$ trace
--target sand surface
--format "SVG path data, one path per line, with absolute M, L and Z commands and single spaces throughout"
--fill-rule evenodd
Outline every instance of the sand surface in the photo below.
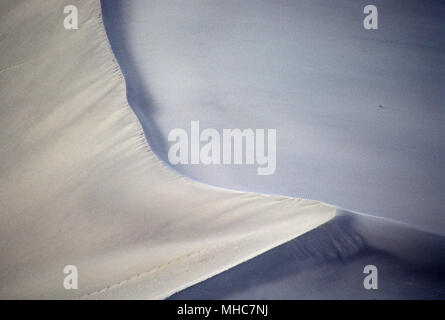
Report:
M 125 81 L 111 50 L 102 21 L 100 2 L 95 0 L 69 1 L 50 0 L 34 1 L 9 0 L 0 2 L 0 181 L 0 298 L 85 298 L 161 298 L 235 265 L 310 230 L 331 219 L 335 209 L 317 202 L 280 196 L 271 196 L 213 188 L 194 182 L 175 173 L 159 161 L 146 142 L 141 125 L 127 102 Z M 79 12 L 79 30 L 64 30 L 63 7 L 75 3 Z M 65 265 L 75 265 L 79 272 L 79 289 L 67 291 L 63 285 Z
M 174 169 L 198 181 L 234 189 L 299 197 L 321 201 L 349 210 L 398 220 L 430 232 L 445 234 L 445 89 L 445 2 L 436 0 L 374 1 L 379 11 L 379 30 L 367 31 L 363 27 L 365 1 L 335 0 L 294 1 L 282 0 L 211 1 L 201 0 L 182 1 L 104 0 L 104 19 L 113 49 L 126 77 L 130 104 L 140 119 L 154 151 L 165 161 L 171 143 L 167 141 L 168 133 L 175 128 L 189 129 L 191 120 L 199 120 L 201 128 L 273 128 L 277 130 L 277 163 L 275 175 L 258 176 L 255 165 L 175 165 Z
M 244 1 L 241 5 L 234 1 L 101 1 L 97 0 L 59 1 L 6 1 L 0 2 L 0 155 L 0 294 L 0 298 L 58 298 L 69 299 L 164 298 L 219 273 L 219 275 L 172 297 L 202 298 L 443 298 L 443 236 L 445 228 L 444 202 L 444 78 L 443 2 L 406 1 L 403 6 L 376 0 L 381 12 L 381 31 L 369 33 L 362 28 L 361 2 L 338 1 L 335 9 L 328 1 Z M 168 167 L 166 160 L 168 130 L 175 128 L 187 128 L 191 120 L 200 120 L 203 127 L 224 128 L 276 128 L 278 133 L 277 174 L 260 178 L 250 166 L 199 166 Z M 382 266 L 382 290 L 373 295 L 361 289 L 362 269 L 365 262 Z M 63 29 L 63 7 L 74 3 L 79 9 L 79 30 Z M 79 270 L 79 290 L 63 289 L 63 267 L 75 264 Z M 317 201 L 393 220 L 343 214 L 333 219 L 335 208 Z
M 341 211 L 338 216 L 321 226 L 293 240 L 233 268 L 170 297 L 170 299 L 445 299 L 445 237 L 414 230 L 407 225 L 369 216 L 360 216 Z M 363 273 L 366 265 L 374 265 L 378 270 L 378 290 L 365 290 L 363 284 L 364 278 L 368 275 Z

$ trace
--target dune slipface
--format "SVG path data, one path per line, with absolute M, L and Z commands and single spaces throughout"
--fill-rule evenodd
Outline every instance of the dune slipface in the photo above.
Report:
M 190 131 L 191 121 L 199 120 L 201 128 L 214 128 L 221 132 L 227 128 L 276 129 L 276 172 L 267 176 L 259 176 L 254 166 L 244 165 L 231 166 L 175 164 L 174 169 L 199 181 L 227 188 L 313 199 L 354 211 L 405 222 L 414 227 L 439 234 L 445 234 L 445 144 L 445 60 L 445 2 L 436 0 L 373 1 L 327 0 L 302 1 L 298 0 L 230 0 L 218 1 L 196 0 L 135 0 L 129 1 L 103 0 L 103 11 L 110 42 L 127 80 L 129 102 L 141 121 L 154 152 L 166 161 L 172 144 L 167 138 L 170 131 L 177 127 Z M 379 11 L 378 30 L 364 29 L 364 6 L 374 4 Z
M 141 125 L 127 102 L 125 81 L 109 45 L 102 21 L 100 2 L 96 0 L 68 1 L 23 1 L 9 0 L 0 2 L 0 155 L 0 298 L 163 298 L 181 289 L 226 269 L 319 226 L 333 217 L 335 209 L 314 201 L 278 196 L 233 191 L 211 187 L 191 181 L 173 172 L 162 164 L 147 144 Z M 67 30 L 63 28 L 64 5 L 75 4 L 79 12 L 79 30 Z M 79 272 L 79 289 L 65 290 L 63 284 L 65 265 L 75 265 Z

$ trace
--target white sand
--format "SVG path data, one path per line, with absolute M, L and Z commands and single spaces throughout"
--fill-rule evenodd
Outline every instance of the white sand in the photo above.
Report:
M 65 1 L 56 0 L 28 1 L 7 0 L 0 3 L 0 180 L 0 298 L 161 298 L 226 269 L 310 230 L 333 217 L 335 209 L 313 201 L 224 190 L 199 184 L 174 174 L 157 159 L 146 143 L 141 126 L 127 103 L 125 83 L 111 50 L 102 24 L 99 0 Z M 80 30 L 68 31 L 63 28 L 63 6 L 75 3 L 79 10 Z M 63 267 L 70 263 L 79 268 L 79 290 L 65 290 L 63 286 Z

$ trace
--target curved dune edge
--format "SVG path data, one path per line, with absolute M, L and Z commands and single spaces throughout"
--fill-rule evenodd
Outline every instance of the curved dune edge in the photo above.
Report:
M 66 1 L 25 1 L 7 0 L 0 3 L 0 47 L 5 48 L 0 57 L 0 95 L 2 102 L 0 109 L 0 177 L 3 182 L 0 191 L 0 298 L 60 298 L 64 299 L 139 298 L 160 299 L 225 270 L 308 231 L 331 219 L 336 209 L 314 201 L 225 190 L 201 184 L 178 175 L 161 163 L 148 147 L 141 126 L 126 100 L 125 80 L 111 50 L 102 21 L 100 0 Z M 63 25 L 63 7 L 73 3 L 79 8 L 79 30 L 64 30 Z M 65 290 L 63 286 L 63 268 L 67 265 L 76 265 L 79 271 L 79 290 Z

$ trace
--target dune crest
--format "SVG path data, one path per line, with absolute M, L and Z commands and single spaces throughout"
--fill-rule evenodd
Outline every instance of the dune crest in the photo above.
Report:
M 0 298 L 92 298 L 163 298 L 179 290 L 231 267 L 308 231 L 331 219 L 336 209 L 314 201 L 278 196 L 232 191 L 208 186 L 194 182 L 175 173 L 161 163 L 148 146 L 141 126 L 127 102 L 125 81 L 112 52 L 103 25 L 99 0 L 85 0 L 76 2 L 79 14 L 79 29 L 65 31 L 63 8 L 71 1 L 24 1 L 9 0 L 0 2 L 0 45 L 2 49 L 0 60 L 0 131 L 0 176 L 2 183 L 0 189 Z M 66 291 L 63 284 L 65 265 L 75 265 L 79 273 L 79 289 Z

